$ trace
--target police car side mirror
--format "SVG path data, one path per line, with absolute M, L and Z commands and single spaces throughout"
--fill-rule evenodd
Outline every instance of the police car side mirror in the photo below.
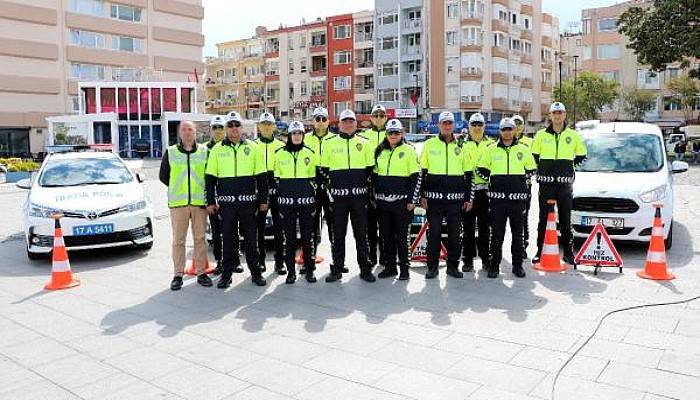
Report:
M 32 183 L 30 178 L 24 178 L 26 179 L 22 179 L 16 182 L 16 186 L 19 188 L 24 189 L 31 189 L 31 183 Z
M 687 172 L 689 168 L 689 167 L 688 163 L 681 161 L 673 161 L 672 164 L 672 173 L 677 174 L 675 173 L 680 173 Z
M 143 183 L 145 181 L 145 177 L 139 172 L 135 174 L 136 176 L 136 178 L 139 183 Z

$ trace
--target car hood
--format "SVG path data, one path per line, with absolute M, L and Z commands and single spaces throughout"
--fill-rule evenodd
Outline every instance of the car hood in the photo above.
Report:
M 109 185 L 92 185 L 69 187 L 43 187 L 35 186 L 32 190 L 28 200 L 32 203 L 40 206 L 64 210 L 78 211 L 87 210 L 108 210 L 120 207 L 133 202 L 140 201 L 145 199 L 144 192 L 141 186 L 135 182 L 130 183 Z
M 666 183 L 670 183 L 666 169 L 662 169 L 661 171 L 640 173 L 636 172 L 625 173 L 605 172 L 576 172 L 574 187 L 574 196 L 580 196 L 607 197 L 627 197 L 638 201 L 638 195 L 643 192 L 653 189 Z

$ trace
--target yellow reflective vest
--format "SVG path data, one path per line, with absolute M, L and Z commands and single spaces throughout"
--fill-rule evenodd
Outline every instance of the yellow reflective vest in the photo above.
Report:
M 194 152 L 190 153 L 182 152 L 178 144 L 168 147 L 168 162 L 170 166 L 170 172 L 168 188 L 168 206 L 171 208 L 187 206 L 205 206 L 205 170 L 207 163 L 207 157 L 208 151 L 206 146 L 197 144 Z

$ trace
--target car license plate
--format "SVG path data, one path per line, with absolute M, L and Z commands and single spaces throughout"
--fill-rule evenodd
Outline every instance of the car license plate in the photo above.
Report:
M 600 222 L 604 226 L 608 228 L 615 228 L 617 229 L 624 228 L 624 218 L 607 218 L 599 217 L 581 216 L 581 225 L 586 226 L 593 226 Z
M 114 232 L 114 224 L 99 224 L 89 225 L 73 226 L 73 236 L 85 236 L 107 234 Z

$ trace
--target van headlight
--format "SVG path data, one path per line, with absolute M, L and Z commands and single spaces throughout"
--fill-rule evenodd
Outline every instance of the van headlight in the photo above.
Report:
M 142 210 L 146 208 L 147 204 L 146 200 L 142 200 L 140 201 L 134 202 L 120 207 L 118 212 L 132 212 Z
M 29 207 L 29 211 L 28 213 L 30 217 L 51 219 L 55 213 L 61 213 L 61 210 L 56 209 L 39 205 L 38 204 L 30 203 Z
M 659 201 L 665 198 L 668 190 L 668 184 L 663 185 L 659 186 L 647 191 L 639 193 L 640 200 L 645 203 L 651 203 Z

